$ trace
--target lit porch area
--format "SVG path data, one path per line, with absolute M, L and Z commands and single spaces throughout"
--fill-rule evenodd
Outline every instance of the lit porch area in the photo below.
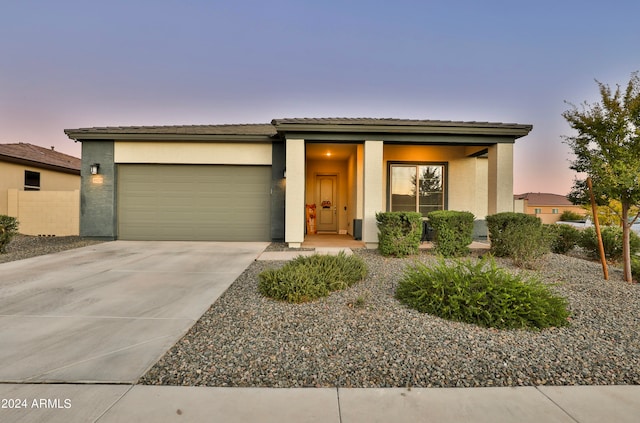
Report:
M 350 248 L 352 249 L 365 248 L 365 245 L 363 241 L 355 240 L 352 235 L 342 234 L 307 234 L 301 245 L 302 248 Z

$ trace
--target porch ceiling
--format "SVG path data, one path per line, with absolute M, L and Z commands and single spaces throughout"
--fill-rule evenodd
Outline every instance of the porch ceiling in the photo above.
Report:
M 333 143 L 308 143 L 306 146 L 306 155 L 307 159 L 316 160 L 347 160 L 352 155 L 356 153 L 357 148 L 355 144 Z

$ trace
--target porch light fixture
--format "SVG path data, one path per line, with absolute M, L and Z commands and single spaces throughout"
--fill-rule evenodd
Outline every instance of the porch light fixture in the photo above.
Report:
M 90 165 L 90 174 L 95 175 L 97 175 L 99 172 L 99 167 L 100 167 L 99 163 L 95 163 Z

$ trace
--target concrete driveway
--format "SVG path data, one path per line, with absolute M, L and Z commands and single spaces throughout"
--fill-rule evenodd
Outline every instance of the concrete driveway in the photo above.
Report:
M 266 247 L 269 243 L 163 242 L 114 241 L 55 254 L 0 264 L 0 382 L 79 382 L 132 383 L 148 370 L 192 325 Z

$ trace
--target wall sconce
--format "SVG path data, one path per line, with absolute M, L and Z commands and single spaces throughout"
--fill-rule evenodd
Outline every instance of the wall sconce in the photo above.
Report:
M 90 165 L 90 174 L 95 175 L 97 175 L 99 172 L 99 167 L 100 167 L 99 163 L 95 163 Z

